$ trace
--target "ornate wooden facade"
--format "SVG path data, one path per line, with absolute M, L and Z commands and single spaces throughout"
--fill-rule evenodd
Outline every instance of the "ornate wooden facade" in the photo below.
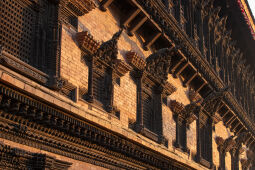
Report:
M 241 33 L 249 37 L 248 26 L 242 23 L 243 18 L 234 18 L 238 15 L 228 12 L 239 8 L 239 1 L 176 0 L 32 0 L 1 0 L 0 5 L 0 138 L 0 167 L 4 169 L 69 169 L 76 161 L 85 162 L 94 166 L 109 169 L 218 169 L 224 170 L 229 163 L 232 170 L 255 168 L 255 84 L 252 54 L 241 45 L 244 40 L 236 35 L 235 23 L 240 23 L 244 28 Z M 86 79 L 86 85 L 74 82 L 71 72 L 68 79 L 62 75 L 64 55 L 64 33 L 68 29 L 72 34 L 71 39 L 78 48 L 81 66 L 87 69 L 87 76 L 82 77 L 80 81 Z M 107 15 L 112 17 L 119 31 L 114 33 L 106 40 L 109 34 L 106 27 L 100 30 L 105 36 L 103 42 L 97 40 L 98 35 L 93 35 L 86 26 L 91 21 L 83 20 L 84 16 L 89 15 L 96 11 L 101 15 Z M 136 111 L 134 121 L 130 121 L 127 128 L 120 124 L 127 116 L 127 109 L 119 108 L 117 103 L 125 99 L 126 93 L 119 95 L 118 88 L 123 88 L 122 82 L 127 79 L 134 84 L 134 89 L 127 89 L 126 94 L 135 90 L 136 101 L 132 108 Z M 171 96 L 188 87 L 188 101 L 186 105 Z M 219 123 L 232 134 L 228 137 L 223 137 L 216 133 L 215 128 Z M 194 133 L 196 153 L 192 155 L 189 142 L 189 130 Z M 174 120 L 174 124 L 166 124 L 164 119 L 171 113 Z M 167 137 L 171 128 L 175 129 L 173 135 L 175 139 L 172 144 Z M 124 43 L 129 43 L 137 48 L 127 49 Z M 105 123 L 100 122 L 100 116 L 107 117 Z M 255 44 L 254 39 L 249 39 L 250 47 Z M 226 162 L 227 154 L 231 155 L 231 162 Z M 219 155 L 215 156 L 215 142 Z M 245 158 L 240 157 L 241 153 L 247 153 Z M 107 23 L 111 29 L 113 23 Z M 176 85 L 178 81 L 182 82 L 180 86 Z M 189 127 L 195 124 L 195 130 Z M 233 27 L 233 35 L 229 29 Z M 170 108 L 171 112 L 164 113 Z M 69 67 L 73 61 L 69 60 Z M 34 93 L 39 89 L 40 93 Z

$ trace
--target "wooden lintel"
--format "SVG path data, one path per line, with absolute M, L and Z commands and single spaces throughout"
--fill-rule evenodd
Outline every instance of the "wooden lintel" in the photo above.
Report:
M 140 12 L 142 10 L 138 8 L 135 10 L 129 15 L 124 19 L 123 18 L 122 24 L 123 26 L 127 26 Z
M 196 93 L 200 93 L 198 92 L 208 83 L 204 82 L 197 90 L 195 90 Z
M 149 47 L 160 37 L 162 33 L 160 32 L 158 33 L 157 33 L 154 35 L 148 40 L 144 43 L 144 49 L 147 50 L 148 50 Z
M 114 0 L 103 0 L 100 5 L 100 9 L 103 11 L 106 11 L 109 6 Z
M 197 72 L 195 73 L 189 78 L 187 80 L 183 82 L 183 86 L 186 87 L 188 86 L 193 79 L 197 76 Z
M 140 21 L 131 28 L 129 29 L 128 34 L 129 36 L 133 36 L 134 32 L 135 32 L 145 23 L 148 18 L 145 16 L 140 20 Z
M 171 75 L 177 68 L 178 66 L 179 68 L 179 66 L 185 59 L 186 58 L 181 58 L 173 68 L 169 71 Z
M 182 68 L 181 68 L 177 71 L 178 70 L 175 71 L 173 76 L 175 77 L 173 78 L 176 78 L 188 67 L 189 63 L 188 61 L 187 61 Z

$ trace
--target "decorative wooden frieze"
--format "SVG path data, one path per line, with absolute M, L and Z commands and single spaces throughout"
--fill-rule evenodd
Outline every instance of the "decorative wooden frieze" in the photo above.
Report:
M 26 170 L 33 169 L 39 169 L 60 170 L 67 170 L 70 166 L 71 168 L 72 163 L 67 162 L 59 160 L 53 157 L 51 157 L 45 154 L 34 153 L 23 150 L 6 145 L 2 143 L 0 143 L 0 153 L 1 151 L 0 160 L 0 168 L 9 169 L 22 169 Z
M 87 162 L 110 169 L 117 169 L 121 168 L 130 169 L 143 169 L 144 167 L 148 169 L 168 169 L 173 168 L 190 169 L 188 166 L 178 163 L 159 153 L 156 153 L 150 149 L 135 142 L 121 135 L 113 134 L 111 130 L 103 129 L 94 125 L 92 125 L 80 117 L 76 117 L 72 114 L 60 110 L 14 90 L 0 84 L 0 109 L 5 111 L 0 116 L 0 137 L 38 148 L 74 159 Z M 57 166 L 65 170 L 64 166 L 59 166 L 59 164 L 66 165 L 60 161 L 55 161 L 53 169 Z M 51 162 L 52 158 L 45 159 Z M 134 162 L 131 166 L 128 162 Z M 16 109 L 13 109 L 14 104 Z
M 73 11 L 77 16 L 82 16 L 88 13 L 94 9 L 95 9 L 96 6 L 93 0 L 68 0 L 67 5 L 67 7 Z
M 76 34 L 76 38 L 80 48 L 83 50 L 90 52 L 92 54 L 96 52 L 100 46 L 99 42 L 95 41 L 92 35 L 87 31 L 82 31 L 84 32 L 79 32 Z
M 129 64 L 135 68 L 139 70 L 143 70 L 144 69 L 146 65 L 146 61 L 135 52 L 129 51 L 126 55 L 126 59 Z

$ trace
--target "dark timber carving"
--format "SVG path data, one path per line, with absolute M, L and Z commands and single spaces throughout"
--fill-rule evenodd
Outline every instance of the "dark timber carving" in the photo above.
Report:
M 174 48 L 168 49 L 162 49 L 146 58 L 146 62 L 142 59 L 135 53 L 131 52 L 127 53 L 127 59 L 129 63 L 133 66 L 134 70 L 134 76 L 136 80 L 137 84 L 137 120 L 135 124 L 135 130 L 153 140 L 166 145 L 168 141 L 164 138 L 162 128 L 162 101 L 163 97 L 166 97 L 171 94 L 176 90 L 171 84 L 167 82 L 169 70 L 171 63 L 171 59 L 172 55 L 176 52 Z
M 44 154 L 34 153 L 28 152 L 17 148 L 13 148 L 7 145 L 0 143 L 0 153 L 1 151 L 0 160 L 0 168 L 7 169 L 22 169 L 27 170 L 34 169 L 38 169 L 45 170 L 43 169 L 54 170 L 66 170 L 73 164 L 67 162 L 58 160 L 54 158 Z
M 170 102 L 170 107 L 174 114 L 174 116 L 176 123 L 176 139 L 174 145 L 176 148 L 180 148 L 182 151 L 187 152 L 190 150 L 187 147 L 187 128 L 193 121 L 197 119 L 196 115 L 195 115 L 197 107 L 196 103 L 192 103 L 185 106 L 182 104 L 174 100 Z
M 92 125 L 85 120 L 75 116 L 71 116 L 69 113 L 59 110 L 7 87 L 3 85 L 0 85 L 0 112 L 0 137 L 8 139 L 23 144 L 31 146 L 68 157 L 78 160 L 87 162 L 110 169 L 157 169 L 193 169 L 175 161 L 170 158 L 134 142 L 125 137 L 114 134 L 109 130 L 103 129 L 94 125 Z
M 86 37 L 80 38 L 83 34 L 79 33 L 77 35 L 82 48 L 82 49 L 86 49 L 89 53 L 85 56 L 85 60 L 87 60 L 89 64 L 89 80 L 88 91 L 86 99 L 92 103 L 96 103 L 104 108 L 107 112 L 111 113 L 116 114 L 114 110 L 113 103 L 113 94 L 114 86 L 116 79 L 121 77 L 127 73 L 131 68 L 130 66 L 123 61 L 117 58 L 118 53 L 118 49 L 117 44 L 123 30 L 121 30 L 114 34 L 112 38 L 108 41 L 104 42 L 94 53 L 89 52 L 88 48 L 84 45 Z M 88 40 L 93 43 L 93 47 L 95 43 L 91 40 Z

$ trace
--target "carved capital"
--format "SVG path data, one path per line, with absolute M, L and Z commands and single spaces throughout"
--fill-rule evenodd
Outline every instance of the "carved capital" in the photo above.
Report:
M 146 65 L 146 61 L 136 53 L 131 51 L 127 53 L 126 56 L 127 62 L 133 67 L 139 70 L 143 70 L 144 69 Z
M 96 51 L 100 46 L 99 42 L 95 41 L 92 35 L 87 32 L 89 31 L 85 31 L 81 32 L 78 32 L 76 35 L 76 37 L 79 47 L 83 50 L 90 52 L 92 54 L 96 52 Z
M 114 68 L 116 71 L 119 77 L 122 77 L 123 76 L 132 69 L 131 66 L 126 63 L 122 60 L 118 59 L 115 60 Z

